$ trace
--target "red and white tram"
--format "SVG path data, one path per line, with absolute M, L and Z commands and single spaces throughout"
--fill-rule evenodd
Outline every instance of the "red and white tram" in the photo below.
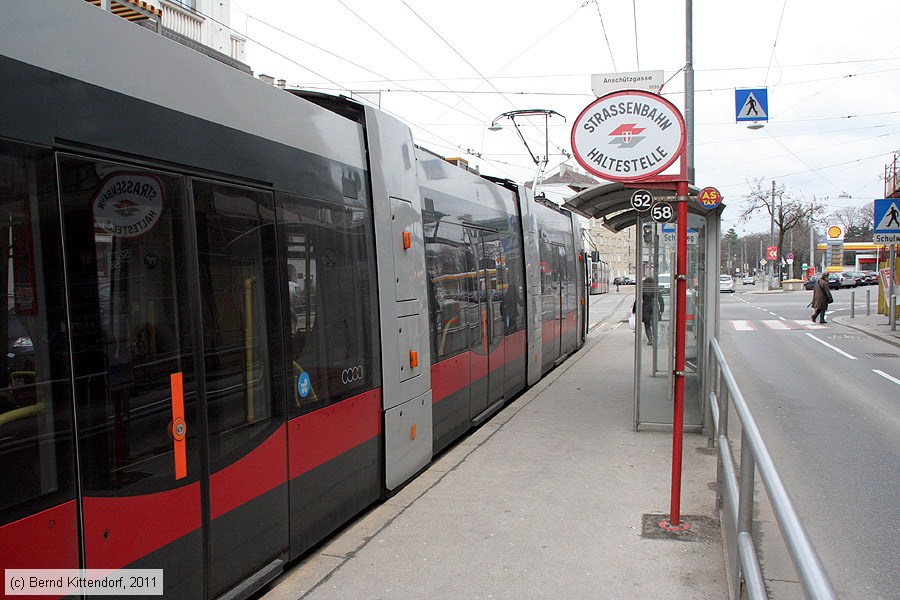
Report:
M 585 273 L 579 225 L 569 212 L 534 200 L 524 186 L 476 175 L 416 146 L 407 127 L 387 115 L 344 98 L 285 92 L 81 1 L 51 0 L 4 9 L 0 29 L 0 229 L 10 249 L 0 269 L 8 306 L 0 318 L 0 339 L 7 340 L 7 353 L 0 353 L 0 568 L 163 568 L 167 598 L 245 597 L 366 507 L 397 490 L 422 470 L 439 451 L 538 379 L 583 344 Z

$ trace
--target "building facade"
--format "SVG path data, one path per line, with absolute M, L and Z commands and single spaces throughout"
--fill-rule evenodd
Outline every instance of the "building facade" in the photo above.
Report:
M 600 252 L 601 259 L 609 265 L 610 282 L 618 277 L 629 276 L 634 279 L 636 275 L 636 248 L 634 228 L 629 228 L 617 233 L 612 232 L 595 219 L 581 219 L 585 237 L 585 246 L 588 251 L 596 250 Z M 539 181 L 538 192 L 561 206 L 572 194 L 601 183 L 595 179 L 564 163 L 558 173 Z
M 246 56 L 246 39 L 230 28 L 230 0 L 85 0 L 90 3 L 123 18 L 150 29 L 240 70 L 251 73 L 249 66 L 245 64 Z

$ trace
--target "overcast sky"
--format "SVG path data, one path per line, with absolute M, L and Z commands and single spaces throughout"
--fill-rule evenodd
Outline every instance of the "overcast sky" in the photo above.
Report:
M 248 62 L 257 75 L 263 73 L 287 80 L 288 85 L 365 98 L 409 124 L 418 143 L 444 156 L 464 156 L 484 173 L 526 182 L 534 177 L 536 165 L 506 119 L 502 132 L 487 131 L 492 120 L 505 111 L 536 108 L 553 110 L 565 116 L 549 119 L 550 174 L 562 163 L 578 166 L 569 143 L 572 122 L 592 100 L 591 74 L 663 70 L 667 81 L 662 95 L 684 111 L 685 3 L 668 0 L 564 0 L 553 2 L 498 0 L 435 2 L 431 0 L 316 0 L 232 0 L 231 27 L 248 38 Z M 900 143 L 900 1 L 766 0 L 743 1 L 693 0 L 693 62 L 695 73 L 695 184 L 716 186 L 725 197 L 724 228 L 736 227 L 739 233 L 768 230 L 768 216 L 745 226 L 737 223 L 740 208 L 755 179 L 769 189 L 773 180 L 794 197 L 827 199 L 831 209 L 868 204 L 884 195 L 882 176 Z M 756 132 L 735 121 L 735 88 L 768 88 L 769 123 Z M 544 155 L 543 119 L 526 126 L 526 138 L 533 153 Z

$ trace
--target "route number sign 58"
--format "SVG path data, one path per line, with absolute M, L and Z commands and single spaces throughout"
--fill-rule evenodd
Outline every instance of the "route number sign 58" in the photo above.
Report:
M 652 206 L 650 213 L 651 217 L 655 222 L 662 223 L 667 223 L 671 221 L 675 215 L 673 207 L 669 202 L 658 202 Z

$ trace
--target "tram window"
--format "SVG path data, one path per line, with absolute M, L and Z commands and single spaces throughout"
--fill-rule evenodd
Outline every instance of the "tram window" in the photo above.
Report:
M 506 266 L 505 272 L 507 277 L 507 289 L 504 295 L 504 310 L 508 334 L 524 329 L 525 301 L 523 290 L 524 286 L 522 276 L 523 271 L 522 254 L 520 241 L 517 236 L 507 235 L 503 244 L 505 249 L 504 258 Z
M 79 447 L 82 481 L 87 495 L 115 490 L 146 494 L 185 483 L 176 479 L 169 424 L 172 419 L 171 373 L 182 372 L 184 380 L 184 405 L 189 463 L 196 461 L 200 428 L 197 424 L 192 335 L 188 296 L 187 271 L 182 243 L 186 192 L 184 177 L 123 164 L 65 155 L 58 156 L 67 265 Z M 188 477 L 195 480 L 200 474 L 191 468 Z
M 5 299 L 0 315 L 0 339 L 5 339 L 5 349 L 0 355 L 0 526 L 74 497 L 70 379 L 64 296 L 62 285 L 62 265 L 55 169 L 50 151 L 0 141 L 0 236 L 5 247 L 6 259 L 0 261 L 0 288 Z
M 360 393 L 380 384 L 377 368 L 379 361 L 375 313 L 374 245 L 370 211 L 288 195 L 279 195 L 280 221 L 287 268 L 288 311 L 290 320 L 289 360 L 291 370 L 290 415 L 303 414 Z
M 270 194 L 209 181 L 193 181 L 195 206 L 203 325 L 207 405 L 210 439 L 210 451 L 213 467 L 240 454 L 279 424 L 283 406 L 273 388 L 273 364 L 279 364 L 278 303 L 274 258 L 275 254 L 273 201 Z
M 426 240 L 426 263 L 430 287 L 429 292 L 432 318 L 430 323 L 433 356 L 439 361 L 465 351 L 467 347 L 467 308 L 478 300 L 474 296 L 474 274 L 467 266 L 467 246 L 462 225 L 446 222 L 438 223 L 430 213 L 425 213 L 426 230 L 431 229 L 431 234 Z

